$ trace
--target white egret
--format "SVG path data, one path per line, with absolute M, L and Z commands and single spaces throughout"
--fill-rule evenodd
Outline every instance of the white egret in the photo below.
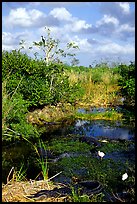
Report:
M 105 153 L 100 151 L 98 151 L 98 155 L 99 155 L 101 159 L 102 161 L 102 159 L 105 155 Z
M 126 173 L 122 175 L 122 179 L 123 181 L 127 179 L 128 178 L 128 174 Z

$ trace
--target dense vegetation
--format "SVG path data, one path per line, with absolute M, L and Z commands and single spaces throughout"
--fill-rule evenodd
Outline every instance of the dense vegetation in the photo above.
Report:
M 13 136 L 13 131 L 25 135 L 25 137 L 38 136 L 38 133 L 35 127 L 28 123 L 27 124 L 26 115 L 28 111 L 48 105 L 57 105 L 60 101 L 60 103 L 83 104 L 89 103 L 98 106 L 106 106 L 115 105 L 117 97 L 125 97 L 125 105 L 133 110 L 135 103 L 135 65 L 132 61 L 130 65 L 125 65 L 121 64 L 116 67 L 112 68 L 103 65 L 93 68 L 67 66 L 62 63 L 52 63 L 47 66 L 44 60 L 32 59 L 27 54 L 23 54 L 20 50 L 14 50 L 10 52 L 6 51 L 2 51 L 2 88 L 3 86 L 2 95 L 2 103 L 3 113 L 2 118 L 4 135 L 3 136 L 3 140 L 8 140 L 12 138 L 19 138 L 17 134 Z
M 14 140 L 19 139 L 22 134 L 25 138 L 38 137 L 39 133 L 34 125 L 32 126 L 27 120 L 27 113 L 38 108 L 42 108 L 45 106 L 52 106 L 50 105 L 58 106 L 58 104 L 69 104 L 72 106 L 78 105 L 79 106 L 83 105 L 84 106 L 88 105 L 97 107 L 102 106 L 106 107 L 111 106 L 120 105 L 120 100 L 122 96 L 124 99 L 124 105 L 130 109 L 128 110 L 134 110 L 135 102 L 135 63 L 132 62 L 128 65 L 121 64 L 110 68 L 107 63 L 97 64 L 94 68 L 81 66 L 74 66 L 78 62 L 73 51 L 80 48 L 73 42 L 67 43 L 66 48 L 60 48 L 60 41 L 51 37 L 50 29 L 44 28 L 47 29 L 47 37 L 41 36 L 41 40 L 38 42 L 33 42 L 35 46 L 39 48 L 44 54 L 44 59 L 37 59 L 37 53 L 34 53 L 35 59 L 31 58 L 22 52 L 24 48 L 23 41 L 19 43 L 22 47 L 18 50 L 13 50 L 10 52 L 6 51 L 2 51 L 2 120 L 3 140 Z M 63 63 L 62 59 L 67 57 L 72 58 L 72 66 L 69 66 Z
M 86 120 L 101 119 L 122 120 L 123 114 L 118 112 L 113 109 L 114 106 L 121 106 L 129 110 L 128 114 L 134 113 L 135 101 L 135 63 L 131 62 L 129 65 L 121 64 L 111 67 L 106 63 L 97 64 L 94 68 L 81 66 L 73 66 L 78 61 L 73 57 L 73 65 L 69 66 L 61 61 L 59 57 L 53 58 L 54 54 L 59 55 L 63 57 L 75 55 L 58 48 L 59 41 L 53 40 L 48 30 L 48 39 L 44 38 L 39 42 L 33 43 L 43 49 L 45 56 L 48 52 L 48 58 L 42 59 L 37 58 L 33 59 L 19 50 L 5 51 L 2 52 L 2 138 L 3 144 L 8 143 L 13 144 L 14 141 L 19 141 L 18 155 L 12 146 L 13 150 L 9 148 L 3 153 L 2 157 L 3 166 L 6 167 L 8 172 L 3 172 L 7 175 L 12 164 L 19 166 L 21 161 L 25 161 L 29 167 L 32 166 L 34 175 L 34 168 L 42 169 L 47 179 L 47 163 L 35 159 L 35 154 L 32 159 L 33 149 L 37 150 L 35 144 L 42 139 L 43 133 L 48 127 L 42 124 L 56 122 L 54 128 L 58 129 L 61 124 L 66 125 L 78 118 Z M 119 164 L 108 159 L 98 162 L 98 158 L 87 159 L 87 156 L 80 156 L 76 158 L 63 158 L 57 165 L 54 169 L 60 168 L 65 169 L 66 176 L 75 176 L 75 170 L 82 167 L 88 168 L 88 175 L 85 179 L 93 179 L 100 181 L 109 190 L 115 191 L 121 184 L 120 180 L 117 184 L 117 179 L 127 168 L 131 178 L 125 184 L 127 191 L 132 190 L 129 193 L 134 200 L 134 166 L 129 166 L 129 164 L 125 164 L 119 173 Z M 71 152 L 88 153 L 92 147 L 74 140 L 69 135 L 62 140 L 57 138 L 52 142 L 47 144 L 44 149 L 54 150 L 57 155 L 61 153 Z M 76 112 L 76 107 L 113 107 L 110 112 L 90 114 L 83 114 Z M 111 150 L 125 150 L 127 147 L 126 142 L 120 144 L 108 142 L 100 150 L 107 152 Z M 71 47 L 75 48 L 75 44 L 68 44 L 68 49 Z M 28 146 L 24 144 L 24 138 L 28 142 Z M 30 151 L 29 156 L 25 156 L 28 149 Z M 79 201 L 80 197 L 76 197 L 73 201 Z M 95 200 L 99 201 L 100 198 L 96 197 Z M 21 165 L 19 172 L 23 169 Z M 55 51 L 51 50 L 55 47 Z M 93 167 L 96 167 L 95 172 Z M 96 196 L 101 196 L 101 193 Z M 94 200 L 94 195 L 92 199 Z
M 129 66 L 125 65 L 120 65 L 118 66 L 118 70 L 120 74 L 121 78 L 119 80 L 119 85 L 121 86 L 121 90 L 123 97 L 125 97 L 126 101 L 125 99 L 125 105 L 131 108 L 132 109 L 134 109 L 135 103 L 135 65 L 132 61 Z

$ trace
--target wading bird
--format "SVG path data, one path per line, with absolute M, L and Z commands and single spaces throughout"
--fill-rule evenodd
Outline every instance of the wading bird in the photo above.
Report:
M 122 175 L 122 179 L 123 181 L 127 179 L 128 178 L 128 174 L 126 173 Z
M 105 155 L 105 153 L 103 152 L 98 151 L 98 155 L 99 155 L 101 159 L 102 161 L 102 159 Z

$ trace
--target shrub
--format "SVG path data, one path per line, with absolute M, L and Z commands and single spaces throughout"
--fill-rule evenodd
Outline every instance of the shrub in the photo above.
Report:
M 126 106 L 130 107 L 134 107 L 135 105 L 135 63 L 131 62 L 130 65 L 122 65 L 124 64 L 119 65 L 119 72 L 121 76 L 121 78 L 119 80 L 119 85 L 121 86 L 121 90 L 122 94 L 125 99 L 124 103 L 125 103 Z
M 29 105 L 29 107 L 37 107 L 43 105 L 51 104 L 55 104 L 61 101 L 65 101 L 67 102 L 74 100 L 74 97 L 72 97 L 72 93 L 75 89 L 76 91 L 77 86 L 70 86 L 69 82 L 68 77 L 65 73 L 63 64 L 52 63 L 48 66 L 46 66 L 46 63 L 42 60 L 34 60 L 30 58 L 25 54 L 23 54 L 19 51 L 14 50 L 11 52 L 3 51 L 2 56 L 2 68 L 3 80 L 4 80 L 10 72 L 10 76 L 7 84 L 6 85 L 7 93 L 9 93 L 12 95 L 20 80 L 22 80 L 20 85 L 18 89 L 18 92 L 22 95 L 24 100 L 26 100 Z
M 26 119 L 26 115 L 28 112 L 27 107 L 28 109 L 28 105 L 24 99 L 23 101 L 23 98 L 21 94 L 17 92 L 17 88 L 12 95 L 11 97 L 10 94 L 7 94 L 6 87 L 6 81 L 3 81 L 2 86 L 2 140 L 5 141 L 14 141 L 18 139 L 23 135 L 25 137 L 36 137 L 39 135 L 35 127 L 32 126 L 32 124 L 28 124 Z

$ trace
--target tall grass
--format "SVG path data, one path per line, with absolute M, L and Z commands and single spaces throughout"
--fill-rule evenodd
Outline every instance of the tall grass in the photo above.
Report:
M 28 123 L 26 115 L 27 115 L 28 111 L 28 106 L 29 106 L 28 102 L 24 99 L 22 94 L 20 92 L 19 94 L 19 89 L 20 85 L 22 82 L 23 76 L 20 80 L 15 88 L 12 92 L 8 92 L 7 89 L 8 84 L 9 86 L 9 80 L 8 80 L 10 76 L 7 77 L 7 78 L 3 80 L 2 85 L 2 141 L 7 142 L 12 142 L 16 140 L 20 140 L 21 136 L 23 136 L 29 138 L 35 137 L 35 138 L 39 136 L 39 134 L 36 127 L 29 123 Z
M 24 164 L 23 163 L 18 171 L 16 170 L 13 175 L 13 179 L 15 179 L 17 181 L 21 181 L 26 179 L 26 169 L 23 169 Z
M 80 195 L 80 189 L 78 189 L 78 192 L 75 190 L 73 186 L 71 188 L 71 193 L 72 193 L 71 197 L 71 201 L 74 202 L 90 202 L 90 199 L 88 195 Z
M 42 171 L 42 175 L 44 180 L 48 180 L 48 163 L 47 158 L 46 156 L 46 160 L 45 162 L 45 158 L 41 157 L 41 159 L 38 159 L 38 161 L 41 167 Z M 44 142 L 39 140 L 39 147 L 44 149 L 46 152 L 46 147 L 44 143 Z
M 13 167 L 11 169 L 7 177 L 7 185 L 10 181 L 14 181 L 12 182 L 17 181 L 21 181 L 26 180 L 26 172 L 27 170 L 23 168 L 24 164 L 22 163 L 20 168 L 21 169 L 17 170 Z M 10 177 L 12 173 L 13 171 L 12 179 L 10 179 Z
M 117 93 L 120 91 L 120 87 L 118 85 L 118 80 L 120 76 L 118 73 L 114 73 L 112 69 L 107 68 L 103 68 L 99 67 L 101 68 L 88 69 L 83 72 L 83 71 L 79 72 L 74 70 L 68 71 L 69 79 L 69 80 L 72 85 L 79 82 L 83 88 L 84 89 L 84 93 L 82 97 L 81 97 L 79 101 L 82 103 L 88 103 L 95 106 L 110 106 L 108 105 L 113 104 L 116 102 L 118 95 Z
M 48 180 L 48 162 L 47 159 L 48 159 L 47 157 L 45 162 L 45 160 L 42 156 L 41 158 L 40 152 L 39 154 L 38 148 L 39 147 L 44 149 L 46 152 L 46 147 L 44 143 L 44 142 L 39 140 L 39 142 L 38 147 L 28 140 L 27 138 L 24 138 L 27 142 L 31 144 L 31 145 L 34 149 L 39 158 L 38 157 L 37 162 L 40 164 L 41 168 L 41 172 L 37 175 L 36 179 L 42 172 L 43 180 Z
M 12 97 L 10 92 L 8 95 L 7 91 L 6 86 L 8 82 L 8 76 L 7 79 L 5 79 L 2 83 L 2 130 L 3 136 L 7 136 L 12 137 L 12 134 L 9 134 L 15 132 L 9 128 L 8 127 L 7 122 L 7 118 L 9 115 L 11 110 L 13 110 L 13 109 L 16 105 L 17 101 L 13 100 L 15 99 L 15 95 L 20 84 L 22 80 L 22 78 L 20 81 L 18 85 L 12 95 Z M 7 133 L 7 131 L 10 131 L 10 133 Z

